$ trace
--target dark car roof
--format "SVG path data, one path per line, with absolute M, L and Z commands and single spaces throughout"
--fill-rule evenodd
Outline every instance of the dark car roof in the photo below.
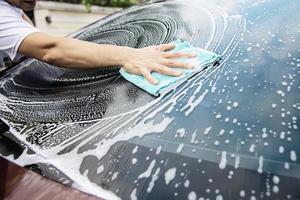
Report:
M 299 2 L 291 0 L 283 1 L 162 1 L 135 6 L 121 11 L 96 22 L 70 35 L 80 39 L 103 44 L 122 45 L 139 48 L 151 45 L 171 42 L 176 39 L 187 41 L 196 47 L 201 47 L 220 54 L 222 58 L 218 66 L 210 66 L 192 77 L 170 92 L 156 99 L 119 76 L 118 68 L 91 70 L 66 70 L 33 60 L 25 61 L 1 80 L 0 96 L 3 100 L 0 104 L 2 120 L 11 128 L 6 134 L 23 147 L 23 155 L 15 155 L 14 162 L 38 168 L 41 173 L 57 181 L 62 182 L 103 198 L 142 199 L 237 199 L 241 198 L 264 199 L 300 199 L 299 137 L 300 99 L 300 45 Z M 3 156 L 11 155 L 2 151 Z

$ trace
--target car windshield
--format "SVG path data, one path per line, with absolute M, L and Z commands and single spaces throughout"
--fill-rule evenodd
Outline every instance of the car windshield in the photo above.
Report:
M 39 169 L 40 173 L 50 178 L 105 199 L 237 199 L 241 198 L 254 199 L 300 199 L 299 133 L 300 123 L 300 25 L 299 2 L 294 0 L 280 1 L 161 1 L 154 3 L 147 3 L 125 9 L 96 22 L 70 35 L 79 39 L 102 44 L 124 45 L 137 48 L 169 42 L 179 39 L 190 42 L 193 46 L 207 49 L 221 55 L 222 59 L 218 65 L 212 65 L 195 74 L 176 88 L 159 97 L 155 98 L 122 78 L 117 67 L 93 70 L 75 70 L 59 68 L 31 59 L 24 62 L 9 72 L 0 79 L 0 117 L 9 129 L 3 135 L 22 147 L 7 151 L 7 143 L 0 142 L 0 153 L 5 157 L 20 165 Z

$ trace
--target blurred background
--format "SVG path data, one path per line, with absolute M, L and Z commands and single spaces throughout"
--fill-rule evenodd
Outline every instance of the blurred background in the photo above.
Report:
M 64 36 L 69 34 L 76 30 L 104 17 L 122 9 L 146 1 L 140 0 L 38 0 L 36 8 L 33 12 L 26 13 L 34 22 L 36 26 L 41 30 L 47 33 L 54 35 Z

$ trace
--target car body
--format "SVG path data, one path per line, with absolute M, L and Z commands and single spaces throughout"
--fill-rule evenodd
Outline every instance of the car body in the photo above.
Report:
M 300 194 L 299 139 L 300 115 L 300 60 L 299 3 L 293 0 L 253 1 L 196 1 L 161 1 L 134 6 L 116 13 L 94 23 L 70 35 L 94 43 L 121 45 L 139 48 L 146 46 L 165 43 L 178 39 L 190 42 L 193 46 L 207 49 L 222 55 L 219 66 L 210 66 L 196 74 L 171 91 L 159 97 L 155 98 L 122 78 L 117 67 L 92 70 L 71 70 L 49 65 L 33 59 L 25 61 L 2 77 L 0 81 L 1 119 L 6 124 L 5 137 L 15 144 L 15 149 L 9 148 L 6 141 L 1 143 L 0 149 L 2 156 L 20 165 L 33 169 L 50 178 L 105 199 L 300 199 Z

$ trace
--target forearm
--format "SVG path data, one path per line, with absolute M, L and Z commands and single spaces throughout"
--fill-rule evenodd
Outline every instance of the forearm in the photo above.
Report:
M 127 47 L 116 46 L 110 45 L 102 45 L 89 42 L 82 41 L 77 39 L 61 37 L 52 36 L 42 33 L 33 33 L 24 39 L 19 49 L 19 53 L 20 53 L 26 56 L 35 58 L 57 66 L 68 68 L 95 68 L 108 66 L 123 65 L 127 58 L 135 49 Z
M 122 65 L 126 59 L 127 55 L 130 51 L 134 51 L 134 49 L 126 47 L 117 46 L 109 45 L 101 45 L 83 41 L 71 38 L 60 38 L 58 42 L 56 42 L 54 46 L 50 47 L 45 54 L 42 59 L 47 62 L 58 66 L 70 68 L 92 68 L 109 66 Z

